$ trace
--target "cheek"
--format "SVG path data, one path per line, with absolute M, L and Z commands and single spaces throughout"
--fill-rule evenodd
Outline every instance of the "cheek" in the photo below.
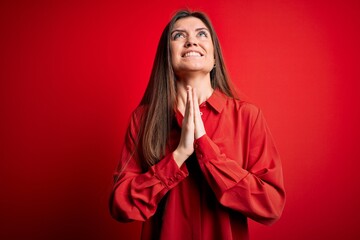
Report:
M 212 42 L 208 42 L 206 45 L 208 55 L 212 56 L 214 59 L 215 54 L 214 53 L 214 48 Z
M 209 57 L 210 57 L 212 61 L 215 61 L 215 56 L 214 47 L 213 49 L 212 44 L 209 48 L 208 53 L 209 53 Z
M 171 46 L 170 44 L 170 49 L 171 59 L 174 60 L 178 57 L 180 53 L 179 48 L 177 45 L 173 44 Z
M 173 45 L 170 45 L 170 59 L 172 63 L 173 64 L 175 60 L 176 52 Z

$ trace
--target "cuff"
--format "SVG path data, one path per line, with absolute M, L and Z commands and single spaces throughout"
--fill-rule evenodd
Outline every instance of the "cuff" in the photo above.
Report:
M 154 166 L 155 174 L 155 175 L 162 183 L 167 189 L 170 189 L 174 187 L 181 181 L 189 175 L 186 165 L 187 164 L 184 164 L 179 168 L 174 159 L 172 153 L 163 158 L 159 163 L 158 163 Z
M 217 157 L 220 153 L 220 151 L 217 145 L 211 141 L 207 134 L 206 134 L 195 140 L 194 145 L 194 149 L 198 160 L 203 163 L 207 163 L 211 159 L 217 158 Z

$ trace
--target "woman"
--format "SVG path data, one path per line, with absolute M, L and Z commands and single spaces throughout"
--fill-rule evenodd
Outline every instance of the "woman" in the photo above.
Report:
M 209 19 L 201 12 L 180 11 L 172 19 L 163 32 L 159 44 L 149 83 L 139 107 L 133 112 L 126 136 L 119 167 L 115 174 L 115 182 L 110 201 L 110 212 L 115 219 L 125 222 L 135 220 L 144 221 L 141 239 L 248 239 L 247 217 L 265 224 L 271 224 L 280 217 L 284 204 L 285 197 L 280 159 L 261 111 L 254 105 L 237 99 L 228 79 L 218 39 Z

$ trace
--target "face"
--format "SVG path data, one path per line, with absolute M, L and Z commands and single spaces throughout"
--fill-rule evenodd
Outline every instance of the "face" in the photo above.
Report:
M 206 26 L 200 19 L 193 17 L 187 17 L 178 20 L 171 31 L 170 48 L 172 65 L 175 73 L 178 77 L 184 74 L 187 74 L 191 72 L 197 72 L 208 75 L 213 68 L 215 62 L 214 59 L 214 49 L 209 29 Z

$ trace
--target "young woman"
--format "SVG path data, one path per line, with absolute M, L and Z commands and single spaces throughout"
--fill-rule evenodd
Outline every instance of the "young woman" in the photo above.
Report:
M 271 224 L 279 218 L 282 212 L 285 200 L 281 163 L 269 130 L 259 108 L 249 103 L 237 99 L 228 79 L 218 39 L 209 19 L 203 13 L 197 12 L 180 11 L 172 19 L 164 30 L 159 43 L 149 83 L 141 103 L 132 115 L 127 132 L 119 166 L 115 174 L 115 182 L 110 201 L 110 210 L 113 217 L 120 221 L 144 221 L 141 239 L 194 239 L 215 240 L 248 239 L 247 218 L 266 224 Z

